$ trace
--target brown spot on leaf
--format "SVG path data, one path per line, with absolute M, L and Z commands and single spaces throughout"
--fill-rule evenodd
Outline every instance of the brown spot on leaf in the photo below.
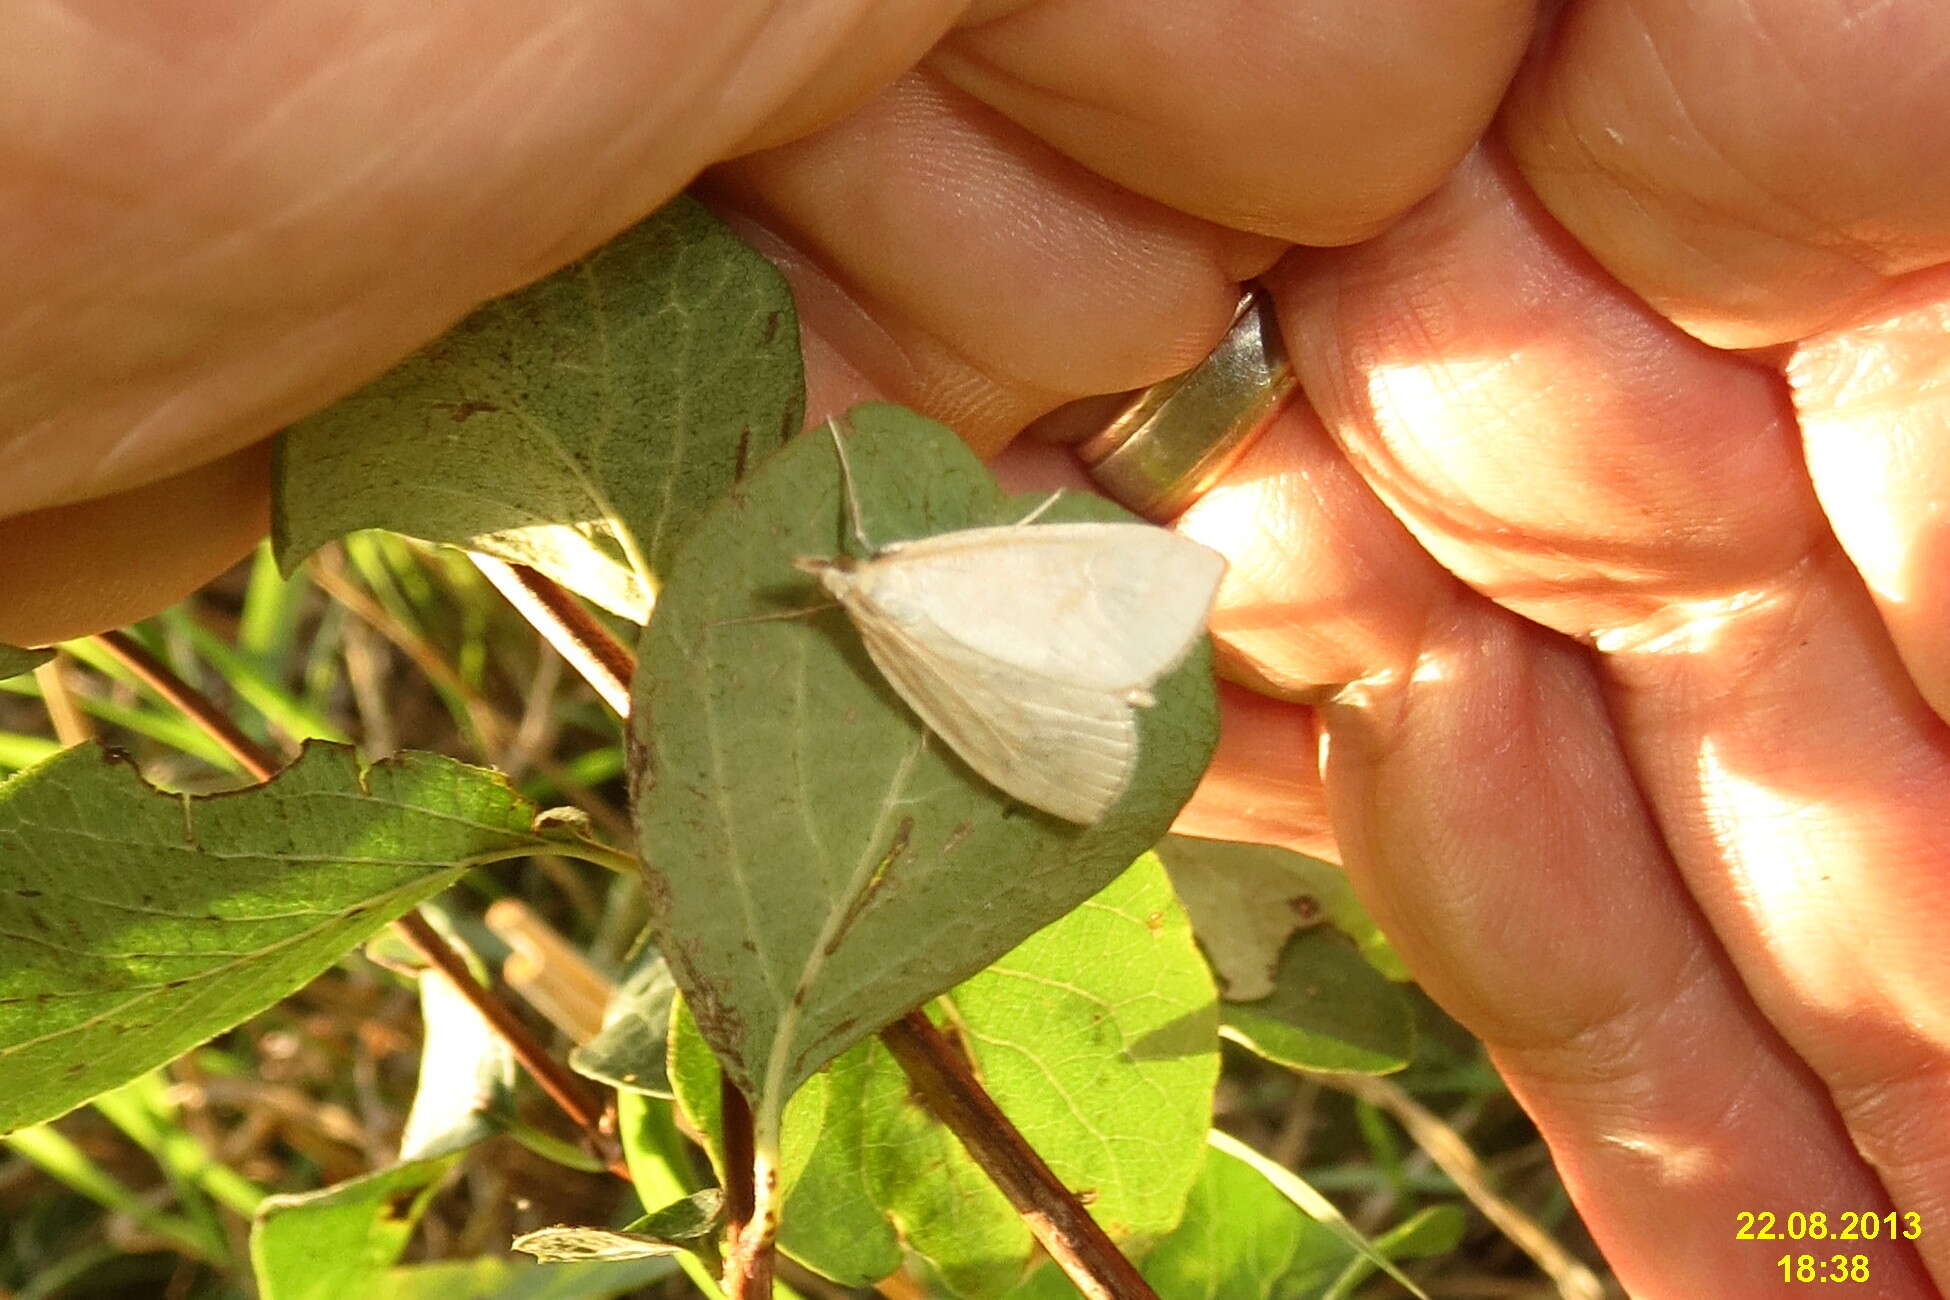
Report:
M 454 423 L 463 423 L 476 414 L 499 412 L 502 408 L 497 403 L 476 399 L 465 399 L 458 402 L 433 404 L 433 409 L 445 411 Z

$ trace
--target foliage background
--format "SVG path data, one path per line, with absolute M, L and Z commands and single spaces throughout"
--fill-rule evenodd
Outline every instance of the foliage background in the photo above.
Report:
M 0 1291 L 13 1298 L 250 1296 L 246 1211 L 254 1195 L 318 1189 L 391 1163 L 412 1099 L 422 1032 L 412 983 L 356 954 L 286 1002 L 183 1057 L 117 1102 L 86 1107 L 48 1127 L 54 1143 L 13 1142 L 0 1158 Z M 412 746 L 499 767 L 538 803 L 574 803 L 616 842 L 628 842 L 618 729 L 604 708 L 458 554 L 372 533 L 326 547 L 298 576 L 282 579 L 265 551 L 190 601 L 135 630 L 182 675 L 212 695 L 259 740 L 289 752 L 294 735 L 352 737 L 369 758 Z M 1384 1109 L 1339 1090 L 1331 1079 L 1282 1070 L 1227 1044 L 1215 1122 L 1330 1195 L 1358 1228 L 1377 1233 L 1428 1207 L 1458 1206 L 1464 1233 L 1457 1248 L 1410 1269 L 1433 1296 L 1516 1296 L 1560 1293 L 1503 1233 L 1492 1227 Z M 626 1189 L 604 1174 L 569 1170 L 505 1135 L 469 1150 L 415 1232 L 396 1280 L 400 1296 L 512 1295 L 539 1280 L 506 1251 L 513 1235 L 552 1222 L 621 1223 L 638 1212 Z M 190 792 L 235 786 L 240 776 L 219 751 L 87 642 L 74 643 L 50 666 L 0 686 L 0 771 L 19 768 L 87 735 L 129 749 L 154 781 Z M 1555 1178 L 1546 1150 L 1467 1034 L 1418 996 L 1416 1060 L 1392 1082 L 1463 1138 L 1492 1187 L 1574 1257 L 1602 1269 Z M 643 899 L 627 882 L 580 864 L 542 858 L 481 868 L 457 886 L 456 910 L 473 916 L 502 898 L 531 908 L 614 975 L 643 922 Z M 688 1280 L 652 1260 L 633 1295 L 694 1296 Z M 549 1105 L 524 1089 L 519 1114 L 537 1132 L 573 1138 Z M 555 1272 L 546 1294 L 579 1294 L 571 1273 Z M 1400 1295 L 1393 1283 L 1369 1279 L 1354 1294 Z M 849 1294 L 799 1281 L 807 1295 Z

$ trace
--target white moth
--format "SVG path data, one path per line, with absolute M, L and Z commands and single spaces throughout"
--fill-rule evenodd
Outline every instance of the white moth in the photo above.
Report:
M 1022 802 L 1078 824 L 1095 824 L 1129 786 L 1138 758 L 1137 708 L 1155 703 L 1149 688 L 1184 660 L 1202 634 L 1226 562 L 1218 553 L 1161 528 L 1133 523 L 1030 524 L 1055 498 L 1015 525 L 964 530 L 874 547 L 865 538 L 844 447 L 833 427 L 854 533 L 868 556 L 799 557 L 795 567 L 814 575 L 849 615 L 876 667 L 921 720 L 981 777 Z

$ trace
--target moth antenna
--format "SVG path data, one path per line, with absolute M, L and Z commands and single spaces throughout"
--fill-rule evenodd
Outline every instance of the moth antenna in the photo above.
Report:
M 1014 526 L 1018 527 L 1025 526 L 1032 523 L 1054 506 L 1063 494 L 1063 489 L 1058 489 L 1021 519 Z
M 837 603 L 828 601 L 820 604 L 763 614 L 752 615 L 714 621 L 705 625 L 710 629 L 775 621 L 783 621 L 810 617 L 839 607 Z
M 849 462 L 836 419 L 829 416 L 827 426 L 834 443 L 841 471 L 844 490 L 853 534 L 867 556 L 876 554 L 876 549 L 864 533 L 861 521 L 861 514 Z

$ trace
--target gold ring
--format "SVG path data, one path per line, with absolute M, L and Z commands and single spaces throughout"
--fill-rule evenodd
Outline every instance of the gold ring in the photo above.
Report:
M 1101 490 L 1142 516 L 1161 522 L 1175 517 L 1215 483 L 1248 447 L 1296 386 L 1268 296 L 1249 286 L 1223 340 L 1202 362 L 1184 373 L 1136 392 L 1110 424 L 1076 444 L 1076 451 Z

